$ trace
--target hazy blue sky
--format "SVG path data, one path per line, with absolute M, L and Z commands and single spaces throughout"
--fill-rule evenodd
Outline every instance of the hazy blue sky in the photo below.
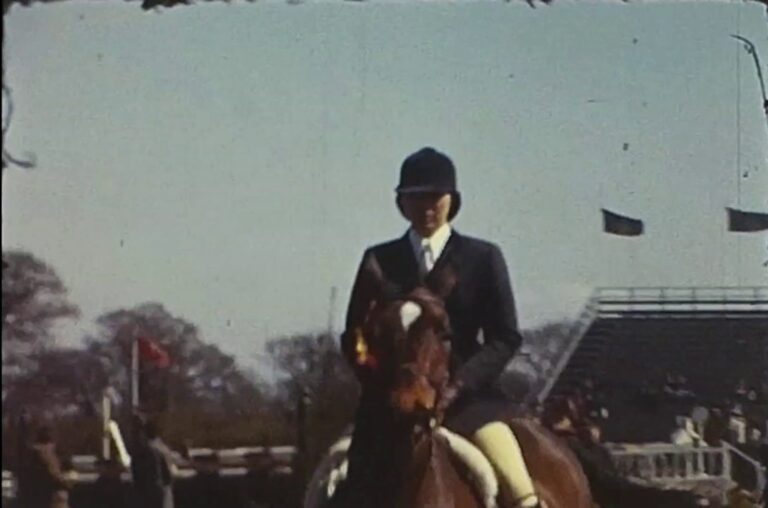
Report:
M 750 37 L 768 63 L 768 30 L 763 9 L 755 4 L 558 4 L 533 10 L 522 3 L 436 3 L 210 4 L 146 13 L 137 4 L 119 2 L 65 3 L 13 9 L 6 22 L 6 77 L 13 90 L 15 112 L 7 146 L 15 155 L 34 151 L 40 166 L 32 172 L 8 171 L 4 174 L 3 247 L 27 249 L 56 267 L 85 313 L 70 337 L 104 311 L 154 300 L 199 326 L 206 337 L 249 364 L 268 336 L 321 329 L 327 326 L 330 287 L 340 288 L 334 321 L 341 324 L 355 268 L 366 245 L 401 235 L 406 228 L 393 203 L 399 164 L 408 153 L 430 144 L 454 157 L 465 204 L 455 224 L 457 230 L 499 242 L 509 262 L 524 327 L 577 313 L 593 287 L 604 285 L 767 285 L 766 234 L 734 235 L 725 231 L 725 205 L 765 211 L 768 207 L 768 141 L 753 62 L 729 33 Z M 632 240 L 602 234 L 599 208 L 604 206 L 645 220 L 647 235 Z

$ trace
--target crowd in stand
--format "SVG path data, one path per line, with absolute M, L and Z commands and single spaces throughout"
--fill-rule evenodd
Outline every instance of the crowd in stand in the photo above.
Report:
M 768 439 L 768 381 L 758 385 L 751 384 L 741 378 L 733 388 L 731 396 L 716 401 L 703 399 L 689 385 L 687 378 L 681 374 L 669 373 L 662 388 L 651 389 L 648 385 L 640 389 L 638 406 L 653 399 L 653 404 L 648 406 L 655 408 L 664 405 L 672 409 L 676 417 L 674 422 L 670 422 L 669 431 L 670 441 L 677 444 L 689 444 L 700 441 L 712 445 L 725 441 L 741 448 L 757 449 L 765 446 Z M 610 395 L 605 387 L 598 386 L 594 380 L 587 379 L 563 398 L 585 419 L 594 422 L 604 422 L 609 418 Z M 555 408 L 559 402 L 555 401 Z
M 756 458 L 760 457 L 760 448 L 765 448 L 768 435 L 768 386 L 764 382 L 760 387 L 751 386 L 743 379 L 736 384 L 731 396 L 715 403 L 704 403 L 694 396 L 681 412 L 677 421 L 678 427 L 672 435 L 684 440 L 689 439 L 715 446 L 724 441 L 736 446 Z

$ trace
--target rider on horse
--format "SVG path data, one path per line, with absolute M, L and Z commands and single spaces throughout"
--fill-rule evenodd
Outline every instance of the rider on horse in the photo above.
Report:
M 530 508 L 541 506 L 516 437 L 501 418 L 509 403 L 498 388 L 497 379 L 518 348 L 522 339 L 518 331 L 514 301 L 506 264 L 500 249 L 494 244 L 460 234 L 449 225 L 461 207 L 460 195 L 456 186 L 455 168 L 450 158 L 432 148 L 424 148 L 405 159 L 401 167 L 396 203 L 401 213 L 410 223 L 410 228 L 403 237 L 367 249 L 357 274 L 349 305 L 345 332 L 342 336 L 342 349 L 361 380 L 363 386 L 349 457 L 349 481 L 376 481 L 366 475 L 365 461 L 387 419 L 377 412 L 373 403 L 377 387 L 367 381 L 366 366 L 359 363 L 355 330 L 361 326 L 382 289 L 391 297 L 404 296 L 419 285 L 435 290 L 437 268 L 448 267 L 456 276 L 455 285 L 446 299 L 446 307 L 452 331 L 451 346 L 451 382 L 438 404 L 438 415 L 444 411 L 446 427 L 467 437 L 481 449 L 493 465 L 500 480 L 502 506 Z M 373 288 L 371 266 L 376 266 L 384 277 L 385 288 Z

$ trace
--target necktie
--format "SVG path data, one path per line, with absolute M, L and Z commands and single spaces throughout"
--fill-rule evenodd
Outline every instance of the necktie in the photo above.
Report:
M 433 267 L 435 262 L 434 258 L 434 254 L 431 247 L 429 241 L 425 239 L 426 240 L 422 240 L 421 249 L 420 269 L 422 277 L 429 273 Z

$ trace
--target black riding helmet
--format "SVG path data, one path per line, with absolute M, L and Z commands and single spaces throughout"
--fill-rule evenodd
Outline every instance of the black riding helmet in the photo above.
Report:
M 402 206 L 399 199 L 403 194 L 414 193 L 449 193 L 452 197 L 448 220 L 452 220 L 457 214 L 461 205 L 461 197 L 456 186 L 456 177 L 455 166 L 449 157 L 431 147 L 425 147 L 407 157 L 401 165 L 399 184 L 396 188 L 397 196 L 397 205 L 402 214 Z

